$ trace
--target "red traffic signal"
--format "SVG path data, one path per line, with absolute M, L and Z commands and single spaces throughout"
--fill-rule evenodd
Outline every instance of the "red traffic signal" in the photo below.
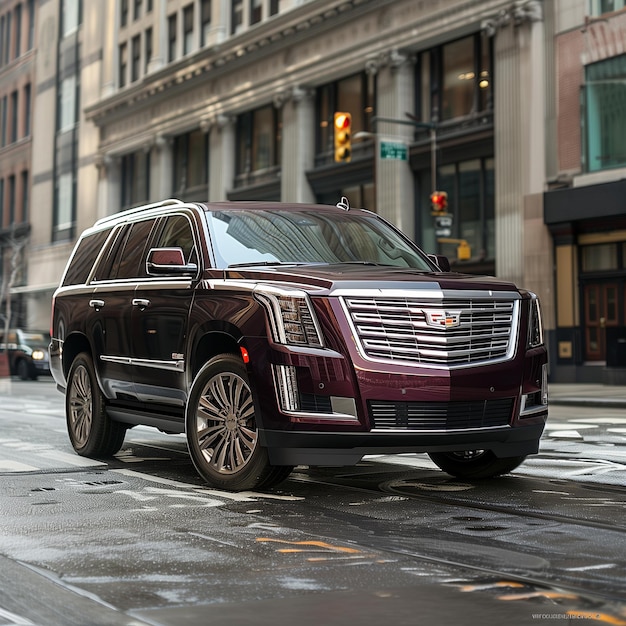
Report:
M 448 205 L 448 196 L 447 192 L 443 191 L 434 191 L 430 197 L 432 211 L 438 213 L 445 213 L 447 209 Z
M 351 114 L 346 112 L 336 112 L 334 115 L 334 158 L 335 162 L 349 162 L 351 159 Z

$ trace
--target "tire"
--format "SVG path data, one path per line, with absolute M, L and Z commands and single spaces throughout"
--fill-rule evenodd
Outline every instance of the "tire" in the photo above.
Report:
M 476 450 L 474 451 L 446 452 L 442 453 L 429 453 L 429 457 L 440 469 L 453 476 L 465 479 L 480 479 L 493 477 L 508 473 L 516 468 L 525 460 L 526 456 L 522 456 L 499 458 L 490 450 Z
M 108 457 L 116 453 L 122 447 L 127 427 L 110 419 L 105 410 L 104 397 L 99 389 L 91 356 L 86 353 L 80 353 L 74 360 L 70 368 L 67 380 L 66 403 L 66 419 L 68 432 L 73 448 L 79 455 L 87 457 Z
M 198 373 L 192 385 L 186 411 L 186 436 L 190 456 L 199 474 L 211 485 L 218 488 L 233 491 L 250 490 L 270 487 L 286 479 L 292 470 L 292 466 L 272 466 L 269 462 L 267 449 L 260 445 L 252 393 L 244 365 L 237 356 L 230 354 L 221 354 L 208 361 Z
M 25 381 L 31 379 L 31 374 L 29 366 L 27 361 L 23 358 L 18 361 L 17 368 L 17 374 L 20 379 Z

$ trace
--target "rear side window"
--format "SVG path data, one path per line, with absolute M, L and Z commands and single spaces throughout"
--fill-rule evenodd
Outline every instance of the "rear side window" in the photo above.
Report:
M 118 256 L 114 262 L 111 273 L 111 277 L 118 279 L 128 279 L 146 276 L 145 265 L 141 263 L 149 236 L 156 220 L 147 220 L 131 224 L 130 231 L 123 246 L 121 246 Z
M 64 286 L 82 284 L 86 282 L 89 275 L 99 253 L 110 232 L 111 229 L 106 229 L 84 237 L 80 241 L 72 257 L 64 278 L 62 285 Z

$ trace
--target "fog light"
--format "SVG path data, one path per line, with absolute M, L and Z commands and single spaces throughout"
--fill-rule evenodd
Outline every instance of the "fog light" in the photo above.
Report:
M 541 381 L 537 381 L 540 385 L 540 390 L 537 391 L 530 394 L 524 394 L 521 399 L 520 413 L 520 417 L 530 417 L 537 413 L 544 412 L 548 402 L 547 364 L 542 366 L 541 375 Z
M 298 384 L 297 383 L 296 368 L 292 366 L 277 365 L 273 365 L 273 369 L 276 389 L 280 405 L 284 411 L 296 411 L 300 408 Z

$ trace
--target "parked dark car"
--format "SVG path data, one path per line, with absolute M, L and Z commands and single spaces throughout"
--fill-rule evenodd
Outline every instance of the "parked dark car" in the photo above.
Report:
M 48 350 L 51 338 L 48 331 L 31 331 L 19 329 L 9 329 L 8 334 L 8 341 L 5 342 L 4 330 L 0 330 L 0 349 L 8 348 L 9 374 L 18 376 L 23 380 L 35 380 L 42 374 L 50 374 Z
M 170 433 L 186 433 L 190 455 L 199 473 L 213 486 L 234 490 L 269 487 L 287 477 L 295 465 L 351 466 L 370 453 L 426 452 L 445 472 L 465 478 L 482 478 L 510 472 L 537 449 L 547 415 L 546 357 L 538 299 L 533 294 L 504 281 L 443 271 L 445 259 L 427 256 L 394 227 L 370 211 L 328 206 L 249 202 L 201 204 L 167 200 L 102 219 L 81 235 L 54 297 L 50 352 L 52 372 L 60 390 L 65 391 L 68 434 L 78 454 L 100 458 L 120 450 L 127 428 L 143 423 Z

